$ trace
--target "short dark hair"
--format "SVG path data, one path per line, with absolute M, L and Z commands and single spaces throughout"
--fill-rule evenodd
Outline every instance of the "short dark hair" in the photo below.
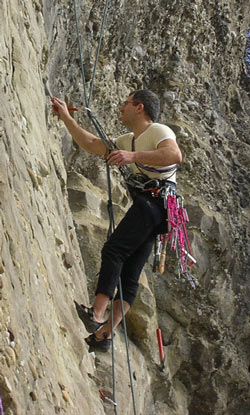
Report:
M 158 97 L 155 93 L 150 90 L 146 89 L 141 89 L 143 90 L 137 90 L 130 93 L 129 96 L 133 95 L 133 102 L 136 106 L 140 103 L 144 104 L 144 109 L 146 113 L 150 118 L 153 122 L 157 121 L 159 117 L 160 113 L 160 101 Z

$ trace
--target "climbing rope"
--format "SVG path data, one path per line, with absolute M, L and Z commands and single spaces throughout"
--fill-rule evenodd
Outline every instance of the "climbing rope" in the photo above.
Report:
M 89 117 L 96 129 L 100 137 L 109 151 L 115 148 L 113 144 L 108 139 L 101 125 L 90 109 L 90 105 L 93 93 L 95 75 L 100 53 L 102 39 L 103 37 L 109 3 L 109 0 L 106 0 L 102 21 L 101 30 L 98 44 L 96 57 L 92 75 L 88 98 L 87 95 L 86 80 L 84 66 L 83 54 L 81 38 L 79 26 L 79 21 L 77 4 L 77 0 L 74 0 L 74 10 L 78 43 L 83 89 L 83 96 L 86 110 Z M 136 415 L 135 397 L 134 394 L 132 374 L 130 363 L 128 343 L 128 337 L 126 327 L 125 315 L 123 301 L 121 278 L 119 278 L 119 286 L 122 318 L 127 357 L 128 369 L 129 373 L 134 415 Z M 112 368 L 113 390 L 113 394 L 112 399 L 107 398 L 102 391 L 99 391 L 102 397 L 114 404 L 114 414 L 117 415 L 117 406 L 115 396 L 115 367 L 114 348 L 113 317 L 114 307 L 112 298 L 111 305 L 111 324 L 112 346 Z M 115 227 L 114 222 L 112 195 L 110 171 L 110 165 L 106 162 L 107 181 L 108 189 L 108 210 L 110 223 L 108 233 L 108 239 L 113 232 Z M 126 179 L 131 175 L 130 169 L 123 165 L 119 170 Z
M 77 8 L 76 0 L 74 0 L 74 13 L 76 26 L 77 36 L 78 45 L 80 60 L 80 64 L 82 80 L 84 97 L 85 106 L 87 106 L 88 101 L 87 96 L 86 83 L 85 79 L 86 79 L 84 66 L 83 55 L 81 38 L 79 26 L 79 22 Z
M 98 45 L 96 57 L 94 66 L 91 80 L 90 87 L 88 102 L 88 107 L 90 106 L 90 102 L 92 97 L 94 84 L 96 71 L 97 65 L 99 60 L 101 45 L 105 27 L 107 15 L 108 8 L 109 4 L 109 0 L 106 0 L 103 16 L 102 22 L 100 35 Z

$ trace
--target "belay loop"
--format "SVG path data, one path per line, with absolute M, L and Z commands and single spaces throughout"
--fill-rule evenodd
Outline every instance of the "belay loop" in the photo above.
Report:
M 156 238 L 155 245 L 154 258 L 153 271 L 161 274 L 164 273 L 166 252 L 168 245 L 173 252 L 175 250 L 178 261 L 178 273 L 184 277 L 194 289 L 198 284 L 198 280 L 189 273 L 189 268 L 195 264 L 196 260 L 193 255 L 186 227 L 186 225 L 189 221 L 188 215 L 185 207 L 184 206 L 184 198 L 176 193 L 176 191 L 169 185 L 161 196 L 164 197 L 164 206 L 167 211 L 167 221 L 168 225 L 166 234 L 158 235 Z

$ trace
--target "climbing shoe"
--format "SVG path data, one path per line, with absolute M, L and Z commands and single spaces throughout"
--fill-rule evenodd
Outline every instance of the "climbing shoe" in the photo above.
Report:
M 89 348 L 89 353 L 94 352 L 92 351 L 106 352 L 108 351 L 111 345 L 112 341 L 112 339 L 107 339 L 109 338 L 104 337 L 104 339 L 102 340 L 98 340 L 95 334 L 96 333 L 92 334 L 87 338 L 85 338 L 85 342 L 88 344 Z M 105 336 L 105 333 L 104 335 Z
M 85 326 L 86 330 L 90 333 L 93 333 L 106 323 L 106 321 L 101 323 L 94 321 L 94 312 L 93 307 L 89 308 L 83 305 L 79 305 L 76 301 L 74 301 L 76 309 L 77 312 L 79 317 Z

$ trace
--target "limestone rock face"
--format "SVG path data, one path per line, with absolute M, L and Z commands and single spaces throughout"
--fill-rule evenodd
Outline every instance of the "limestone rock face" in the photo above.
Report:
M 250 415 L 250 349 L 250 286 L 249 282 L 250 260 L 249 237 L 250 202 L 249 196 L 250 160 L 249 118 L 250 114 L 249 83 L 244 58 L 250 6 L 248 1 L 152 1 L 123 0 L 110 2 L 91 98 L 89 104 L 110 138 L 125 131 L 119 120 L 119 105 L 132 90 L 146 87 L 155 91 L 161 99 L 161 122 L 168 124 L 175 132 L 184 156 L 178 175 L 179 192 L 184 196 L 190 219 L 189 230 L 193 251 L 198 263 L 193 272 L 200 284 L 195 290 L 178 276 L 175 257 L 168 252 L 165 273 L 161 276 L 153 274 L 151 258 L 143 273 L 137 299 L 127 317 L 130 361 L 137 415 Z M 75 145 L 63 125 L 52 112 L 49 92 L 82 109 L 74 117 L 86 128 L 96 133 L 86 113 L 75 17 L 77 16 L 83 54 L 87 96 L 98 45 L 105 2 L 93 1 L 1 0 L 0 71 L 0 218 L 1 222 L 0 245 L 0 390 L 6 415 L 52 414 L 97 415 L 114 413 L 113 405 L 100 399 L 99 389 L 111 398 L 112 392 L 111 354 L 89 354 L 83 338 L 88 336 L 74 308 L 74 300 L 87 305 L 92 304 L 100 259 L 100 252 L 107 235 L 109 220 L 107 209 L 107 183 L 104 159 L 86 153 Z M 122 326 L 115 336 L 115 376 L 117 413 L 127 415 L 134 414 Z M 118 171 L 112 169 L 113 204 L 116 224 L 121 219 L 131 203 Z M 162 330 L 165 355 L 165 371 L 160 370 L 156 331 L 159 326 Z

